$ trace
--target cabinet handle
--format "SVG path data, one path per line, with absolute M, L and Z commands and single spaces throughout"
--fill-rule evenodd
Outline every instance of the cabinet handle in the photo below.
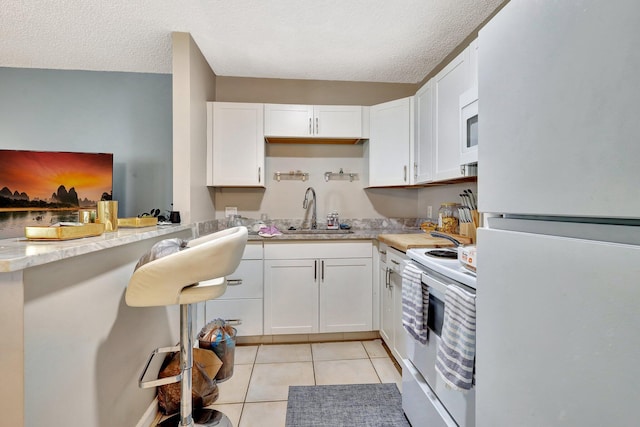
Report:
M 400 265 L 399 262 L 393 259 L 392 258 L 391 262 L 397 265 Z
M 232 325 L 241 325 L 242 323 L 242 319 L 225 319 L 225 323 Z
M 406 183 L 407 179 L 407 167 L 408 166 L 404 165 L 404 180 Z
M 242 279 L 228 279 L 227 281 L 227 285 L 230 286 L 236 286 L 244 284 Z
M 381 251 L 383 250 L 379 251 L 380 254 L 385 255 L 388 253 L 385 251 Z
M 385 285 L 388 289 L 390 286 L 390 277 L 391 269 L 387 267 L 385 273 Z
M 315 125 L 316 131 L 315 129 L 316 136 L 319 132 L 319 130 L 318 119 L 316 116 L 315 121 Z
M 312 132 L 312 118 L 309 118 L 309 133 L 311 136 Z
M 261 168 L 259 165 L 258 170 L 258 183 L 261 183 Z
M 321 262 L 322 273 L 321 271 L 321 280 L 324 281 L 325 263 L 325 262 L 323 259 Z
M 317 260 L 314 260 L 314 281 L 317 280 Z
M 418 165 L 415 161 L 414 164 L 414 178 L 418 179 L 417 178 L 417 175 Z

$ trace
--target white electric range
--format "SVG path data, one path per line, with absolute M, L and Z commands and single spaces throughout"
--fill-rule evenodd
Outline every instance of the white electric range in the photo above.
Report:
M 463 392 L 453 390 L 447 387 L 435 370 L 436 356 L 444 318 L 445 293 L 448 286 L 457 286 L 475 295 L 476 277 L 456 259 L 435 257 L 428 254 L 434 250 L 429 248 L 418 249 L 409 249 L 406 254 L 422 271 L 422 283 L 427 285 L 429 292 L 428 325 L 428 342 L 424 344 L 418 343 L 407 333 L 407 359 L 403 359 L 403 389 L 402 398 L 403 410 L 413 427 L 475 427 L 475 386 L 470 390 Z M 435 250 L 436 253 L 444 253 L 448 250 Z

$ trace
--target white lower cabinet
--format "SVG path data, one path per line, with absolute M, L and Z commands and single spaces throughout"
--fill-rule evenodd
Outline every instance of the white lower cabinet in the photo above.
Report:
M 264 334 L 292 334 L 367 331 L 372 330 L 373 315 L 372 246 L 371 242 L 320 242 L 298 243 L 274 242 L 265 244 L 265 265 Z
M 257 243 L 247 243 L 242 260 L 235 272 L 227 277 L 227 291 L 218 299 L 207 301 L 205 305 L 205 312 L 206 322 L 220 317 L 236 328 L 238 336 L 251 336 L 263 334 L 263 254 L 262 242 Z
M 387 259 L 387 252 L 388 248 L 386 244 L 380 243 L 379 249 L 380 265 L 379 271 L 380 301 L 380 334 L 383 339 L 389 348 L 393 348 L 393 336 L 394 332 L 393 323 L 393 294 L 392 289 L 389 285 L 389 271 L 386 259 Z
M 386 260 L 386 267 L 384 271 L 380 271 L 381 276 L 380 280 L 381 290 L 381 336 L 398 362 L 401 363 L 402 359 L 406 357 L 407 353 L 406 348 L 406 333 L 402 325 L 402 271 L 403 263 L 407 258 L 405 254 L 391 248 L 386 248 L 385 252 Z
M 282 260 L 265 260 L 265 334 L 293 334 L 314 333 L 319 331 L 318 301 L 317 260 L 299 259 L 290 259 Z

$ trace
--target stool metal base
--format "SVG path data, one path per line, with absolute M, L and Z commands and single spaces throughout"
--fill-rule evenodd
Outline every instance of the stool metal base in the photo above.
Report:
M 191 426 L 224 427 L 234 427 L 227 416 L 221 412 L 213 409 L 208 409 L 193 409 L 193 418 L 194 424 Z M 156 426 L 160 427 L 180 427 L 181 415 L 178 413 L 163 421 Z

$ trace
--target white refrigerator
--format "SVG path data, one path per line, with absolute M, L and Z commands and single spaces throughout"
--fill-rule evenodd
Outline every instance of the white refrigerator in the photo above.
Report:
M 477 427 L 640 426 L 640 3 L 636 0 L 511 0 L 479 33 L 479 209 L 487 216 L 487 225 L 478 231 L 476 402 Z

